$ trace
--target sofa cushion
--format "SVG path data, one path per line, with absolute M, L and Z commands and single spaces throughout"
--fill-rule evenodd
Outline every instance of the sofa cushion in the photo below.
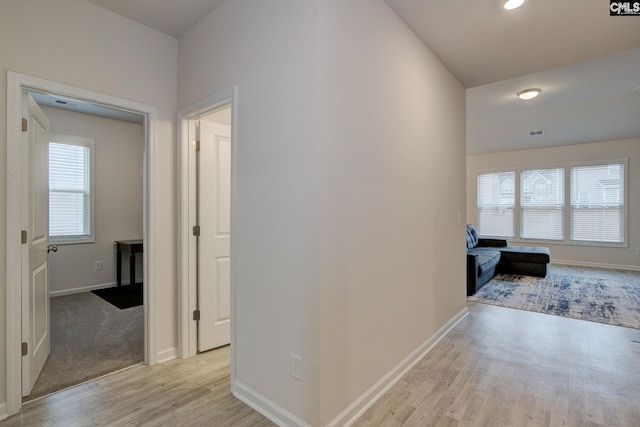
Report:
M 477 231 L 473 225 L 467 223 L 466 228 L 466 239 L 467 249 L 471 249 L 476 247 L 478 244 L 478 236 Z
M 529 276 L 540 277 L 546 277 L 547 273 L 547 265 L 549 264 L 543 263 L 520 262 L 514 261 L 502 261 L 501 261 L 496 269 L 498 271 L 510 274 Z
M 480 238 L 479 236 L 477 244 L 478 247 L 504 247 L 508 246 L 508 242 L 506 239 L 486 238 Z
M 467 252 L 478 255 L 478 276 L 482 276 L 486 272 L 491 270 L 495 270 L 496 266 L 500 260 L 501 254 L 499 251 L 486 248 L 475 248 Z
M 500 247 L 499 249 L 505 262 L 518 262 L 533 263 L 546 264 L 550 262 L 550 252 L 549 248 L 543 247 L 513 246 Z

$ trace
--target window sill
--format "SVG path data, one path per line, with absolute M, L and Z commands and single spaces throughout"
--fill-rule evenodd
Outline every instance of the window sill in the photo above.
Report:
M 83 239 L 56 239 L 50 238 L 49 241 L 50 244 L 59 245 L 71 245 L 86 244 L 90 244 L 95 243 L 95 238 Z
M 629 248 L 628 243 L 609 243 L 605 242 L 577 241 L 562 241 L 554 240 L 532 239 L 508 239 L 510 245 L 532 245 L 541 244 L 552 245 L 589 247 L 610 248 L 626 249 Z

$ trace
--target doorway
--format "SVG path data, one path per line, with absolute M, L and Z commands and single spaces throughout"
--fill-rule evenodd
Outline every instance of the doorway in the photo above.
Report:
M 8 72 L 7 77 L 8 86 L 7 99 L 7 203 L 6 306 L 7 337 L 6 346 L 7 376 L 7 412 L 10 416 L 21 409 L 22 381 L 21 368 L 23 362 L 21 320 L 23 314 L 22 303 L 22 287 L 23 265 L 28 264 L 27 245 L 22 244 L 22 229 L 23 206 L 22 185 L 24 171 L 22 160 L 22 94 L 26 91 L 31 91 L 54 94 L 58 96 L 82 101 L 142 115 L 144 123 L 145 154 L 144 173 L 144 185 L 143 232 L 146 248 L 143 258 L 144 272 L 144 359 L 147 364 L 157 364 L 155 312 L 155 290 L 154 286 L 155 268 L 154 258 L 157 227 L 154 213 L 156 201 L 152 196 L 156 193 L 157 143 L 157 109 L 152 106 L 119 98 L 13 72 Z
M 235 277 L 234 237 L 237 224 L 234 220 L 234 201 L 235 163 L 237 144 L 235 128 L 236 118 L 236 89 L 232 88 L 216 94 L 179 112 L 181 143 L 181 174 L 180 197 L 181 201 L 180 240 L 180 312 L 181 326 L 179 330 L 180 354 L 182 358 L 191 357 L 211 346 L 205 342 L 205 335 L 211 332 L 211 326 L 215 323 L 227 325 L 228 340 L 230 344 L 230 365 L 231 389 L 233 393 L 236 374 L 235 369 Z M 218 258 L 210 272 L 199 270 L 205 264 L 206 250 L 198 241 L 197 228 L 202 220 L 202 196 L 213 199 L 197 190 L 209 187 L 214 178 L 218 184 L 224 182 L 230 194 L 215 206 L 224 213 L 216 216 L 214 223 L 218 234 L 226 236 L 230 256 Z M 215 292 L 222 297 L 217 299 L 204 295 L 205 290 L 199 286 L 207 280 L 206 276 L 211 274 L 228 281 L 228 287 Z M 198 140 L 202 149 L 204 143 L 214 150 L 211 161 L 204 160 L 199 170 L 197 150 Z M 224 174 L 212 173 L 208 166 L 220 160 L 219 153 L 224 153 L 227 170 Z M 217 309 L 211 305 L 224 302 L 217 313 L 210 317 L 213 322 L 208 325 L 195 319 L 203 318 L 203 309 Z M 210 131 L 209 121 L 216 127 L 222 124 L 230 133 L 228 138 Z M 205 178 L 197 172 L 205 170 L 211 178 Z M 207 179 L 207 183 L 197 181 Z M 205 231 L 200 226 L 200 233 Z
M 23 403 L 28 401 L 143 362 L 144 356 L 144 308 L 142 303 L 143 265 L 141 252 L 132 256 L 134 281 L 130 284 L 129 263 L 131 248 L 124 252 L 127 261 L 122 263 L 121 275 L 117 273 L 118 260 L 113 241 L 138 239 L 143 248 L 143 179 L 144 129 L 143 116 L 53 95 L 31 92 L 32 97 L 48 119 L 50 128 L 48 173 L 49 179 L 49 244 L 57 250 L 47 255 L 50 335 L 50 353 L 33 386 L 25 388 L 23 375 Z M 121 286 L 117 286 L 118 276 L 122 278 Z M 34 217 L 42 217 L 35 208 Z
M 230 344 L 230 203 L 231 163 L 231 108 L 227 105 L 203 117 L 196 121 L 197 144 L 195 152 L 196 160 L 196 245 L 196 309 L 197 347 L 199 353 Z

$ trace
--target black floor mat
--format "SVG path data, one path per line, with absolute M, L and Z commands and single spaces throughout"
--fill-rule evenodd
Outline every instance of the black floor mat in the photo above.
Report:
M 143 304 L 143 283 L 137 283 L 132 286 L 130 285 L 100 289 L 91 292 L 120 309 L 124 309 L 138 306 Z

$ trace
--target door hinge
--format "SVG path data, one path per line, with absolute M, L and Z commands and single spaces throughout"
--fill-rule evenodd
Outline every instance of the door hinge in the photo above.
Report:
M 26 132 L 28 129 L 28 123 L 26 118 L 22 118 L 21 127 L 22 125 L 22 132 Z
M 197 236 L 196 237 L 200 236 L 200 226 L 198 225 L 194 226 L 193 227 L 193 236 Z
M 28 234 L 26 230 L 21 230 L 21 243 L 23 244 L 27 244 Z
M 28 343 L 26 342 L 22 342 L 22 346 L 21 351 L 22 356 L 26 356 L 28 353 Z
M 200 310 L 194 310 L 193 313 L 193 320 L 195 321 L 199 321 L 200 319 Z
M 200 150 L 200 142 L 201 141 L 198 140 L 194 141 L 194 148 L 195 152 L 199 152 Z

